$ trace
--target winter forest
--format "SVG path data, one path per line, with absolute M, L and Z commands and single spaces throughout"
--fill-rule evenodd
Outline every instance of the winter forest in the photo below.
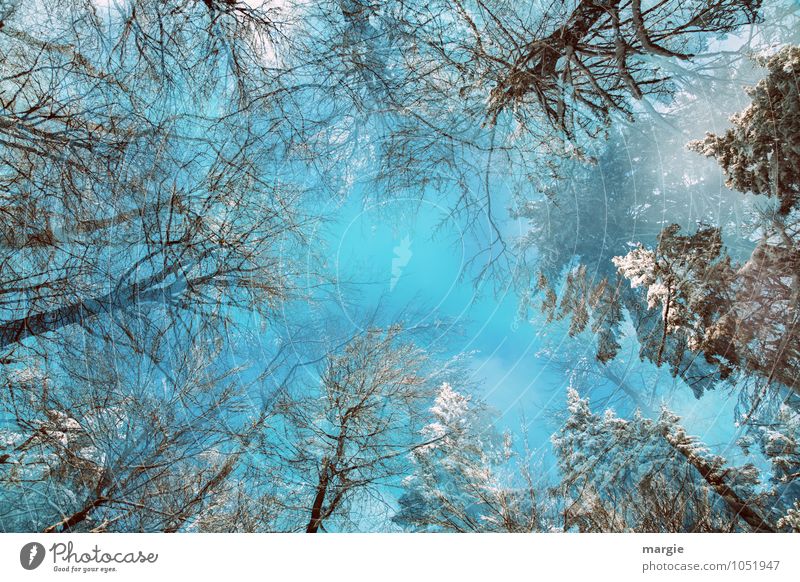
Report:
M 800 532 L 800 2 L 782 0 L 0 0 L 0 532 Z

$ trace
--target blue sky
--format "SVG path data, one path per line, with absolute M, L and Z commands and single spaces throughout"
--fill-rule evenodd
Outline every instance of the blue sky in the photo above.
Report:
M 595 357 L 592 350 L 568 337 L 561 325 L 546 325 L 542 315 L 533 311 L 520 318 L 519 297 L 508 283 L 498 291 L 473 279 L 480 265 L 468 263 L 477 246 L 472 234 L 464 232 L 457 221 L 450 218 L 447 204 L 401 198 L 365 205 L 356 202 L 360 197 L 354 195 L 320 234 L 325 243 L 328 265 L 339 282 L 330 299 L 336 304 L 330 307 L 355 331 L 371 313 L 379 313 L 379 321 L 386 323 L 400 319 L 406 327 L 431 326 L 435 331 L 424 338 L 450 356 L 470 351 L 473 380 L 479 384 L 479 396 L 498 411 L 498 428 L 519 434 L 524 416 L 531 447 L 540 454 L 544 469 L 553 468 L 548 437 L 558 428 L 558 417 L 553 415 L 563 408 L 569 374 L 548 362 L 548 358 L 537 354 L 547 345 L 575 360 Z M 669 407 L 683 417 L 688 430 L 721 452 L 731 440 L 734 401 L 729 390 L 710 392 L 698 401 L 687 387 L 664 371 L 636 360 L 634 364 L 642 374 L 658 375 L 659 389 Z M 508 231 L 524 227 L 507 218 Z M 602 396 L 608 388 L 600 386 L 595 394 Z

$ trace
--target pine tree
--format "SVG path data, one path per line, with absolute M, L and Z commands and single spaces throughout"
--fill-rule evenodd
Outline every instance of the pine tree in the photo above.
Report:
M 767 76 L 747 91 L 753 101 L 751 105 L 731 118 L 732 127 L 721 135 L 708 134 L 704 140 L 690 142 L 690 148 L 707 156 L 715 157 L 726 173 L 728 186 L 739 191 L 766 195 L 778 199 L 781 212 L 785 214 L 797 205 L 800 195 L 800 92 L 797 79 L 800 74 L 800 46 L 787 46 L 771 57 L 759 59 L 767 69 Z
M 758 531 L 770 531 L 774 528 L 764 516 L 757 493 L 758 471 L 755 466 L 730 467 L 724 458 L 711 453 L 697 439 L 687 435 L 677 416 L 665 409 L 656 420 L 645 419 L 638 411 L 631 420 L 621 419 L 608 409 L 602 416 L 592 412 L 587 399 L 581 398 L 576 390 L 570 389 L 567 396 L 568 416 L 560 431 L 552 438 L 562 477 L 556 492 L 560 497 L 563 528 L 584 531 L 636 531 L 643 532 L 726 531 L 731 528 Z
M 399 500 L 400 509 L 392 520 L 403 527 L 417 531 L 493 532 L 514 532 L 535 531 L 541 527 L 539 502 L 524 459 L 513 459 L 511 437 L 508 433 L 501 438 L 494 430 L 484 409 L 466 396 L 456 391 L 447 383 L 443 383 L 430 410 L 431 422 L 423 428 L 423 434 L 430 443 L 413 451 L 413 471 L 404 482 L 405 492 Z M 522 484 L 511 476 L 516 473 L 522 476 Z M 523 464 L 515 468 L 513 460 Z

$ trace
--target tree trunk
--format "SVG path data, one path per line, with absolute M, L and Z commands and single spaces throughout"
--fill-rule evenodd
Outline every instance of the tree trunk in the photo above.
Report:
M 90 513 L 95 509 L 105 504 L 108 500 L 107 498 L 100 496 L 85 505 L 82 509 L 68 517 L 65 517 L 63 520 L 44 529 L 43 533 L 65 532 L 70 530 L 71 528 L 87 519 Z
M 754 532 L 776 532 L 775 527 L 745 500 L 740 497 L 726 482 L 723 474 L 700 456 L 696 454 L 688 444 L 666 430 L 662 433 L 666 440 L 672 447 L 686 458 L 687 462 L 695 468 L 703 478 L 733 511 L 736 516 L 740 517 L 753 528 Z
M 740 497 L 726 482 L 724 476 L 704 459 L 693 452 L 686 442 L 680 440 L 668 431 L 665 430 L 662 435 L 671 448 L 680 453 L 733 511 L 737 515 L 750 525 L 757 532 L 774 532 L 775 528 L 754 508 L 745 500 Z M 649 416 L 655 416 L 654 412 L 623 379 L 608 368 L 604 368 L 604 375 L 614 382 L 629 396 L 640 411 Z
M 306 529 L 306 533 L 317 533 L 322 522 L 322 510 L 327 491 L 329 478 L 328 471 L 328 460 L 324 458 L 314 501 L 312 506 L 311 517 Z
M 183 268 L 188 271 L 189 266 L 176 263 L 158 273 L 138 282 L 130 284 L 119 290 L 93 298 L 78 301 L 67 305 L 0 324 L 0 350 L 32 336 L 36 336 L 74 324 L 82 324 L 85 320 L 102 313 L 108 313 L 128 308 L 134 304 L 154 301 L 187 285 L 185 281 L 179 284 L 173 283 L 165 289 L 152 288 Z M 201 258 L 208 255 L 208 250 Z

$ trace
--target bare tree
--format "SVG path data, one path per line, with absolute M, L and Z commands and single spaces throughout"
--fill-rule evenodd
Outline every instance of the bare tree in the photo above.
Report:
M 256 434 L 263 429 L 267 409 L 259 410 L 248 397 L 238 370 L 224 365 L 225 353 L 208 341 L 207 331 L 197 325 L 195 341 L 183 340 L 183 347 L 151 337 L 149 358 L 144 358 L 122 342 L 112 343 L 83 334 L 81 350 L 64 349 L 59 358 L 6 368 L 1 412 L 7 420 L 0 457 L 0 478 L 7 495 L 16 491 L 24 502 L 5 505 L 0 520 L 3 531 L 172 531 L 189 528 L 197 516 L 212 506 Z M 138 329 L 140 337 L 148 332 Z
M 424 403 L 431 401 L 432 387 L 425 353 L 412 344 L 404 342 L 399 328 L 393 327 L 386 330 L 370 329 L 354 337 L 338 352 L 330 354 L 319 374 L 319 385 L 309 392 L 297 394 L 281 406 L 285 419 L 281 432 L 281 462 L 296 479 L 296 499 L 288 502 L 304 521 L 303 530 L 314 534 L 332 524 L 358 518 L 352 507 L 372 497 L 380 501 L 382 487 L 392 485 L 407 472 L 409 451 L 424 445 L 428 441 L 419 431 L 423 422 Z
M 298 202 L 302 189 L 287 184 L 272 172 L 282 140 L 273 123 L 282 116 L 265 97 L 268 85 L 275 83 L 263 67 L 247 66 L 242 51 L 253 57 L 259 35 L 270 33 L 268 19 L 253 9 L 227 3 L 225 12 L 199 4 L 147 2 L 116 6 L 106 17 L 97 16 L 93 2 L 74 2 L 53 29 L 35 23 L 39 8 L 14 5 L 3 18 L 0 40 L 7 58 L 2 87 L 3 111 L 0 123 L 3 192 L 0 209 L 3 215 L 0 346 L 6 350 L 29 337 L 41 337 L 71 325 L 89 325 L 94 318 L 125 312 L 144 315 L 158 305 L 167 315 L 189 311 L 210 316 L 235 307 L 270 309 L 290 292 L 291 263 L 301 224 Z M 226 87 L 219 66 L 207 60 L 223 43 L 239 80 L 233 89 Z M 148 22 L 161 21 L 162 37 L 157 41 L 146 33 Z M 257 79 L 259 94 L 244 102 L 242 91 Z M 169 95 L 181 91 L 186 99 L 177 101 Z M 268 30 L 249 30 L 259 23 Z

